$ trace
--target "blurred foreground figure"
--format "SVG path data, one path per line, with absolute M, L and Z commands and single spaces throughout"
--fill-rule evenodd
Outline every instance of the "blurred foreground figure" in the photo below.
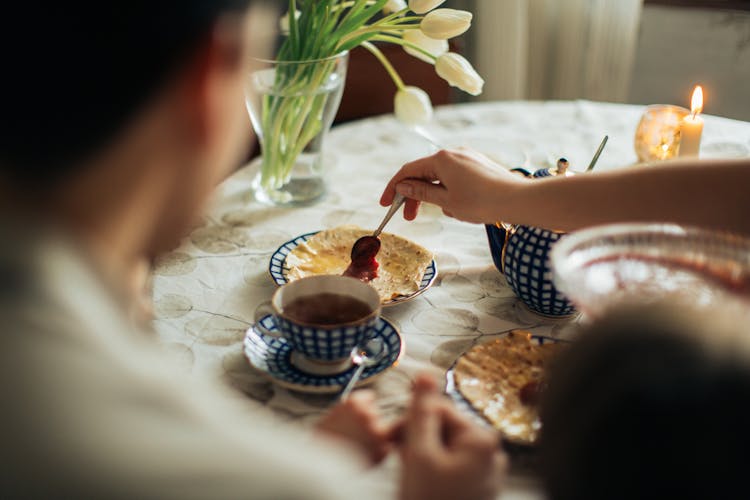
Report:
M 140 300 L 132 282 L 144 274 L 143 263 L 177 244 L 215 185 L 242 159 L 251 134 L 244 106 L 243 83 L 254 56 L 268 56 L 266 32 L 277 22 L 257 0 L 135 0 L 108 2 L 12 1 L 2 7 L 0 38 L 3 68 L 0 129 L 0 392 L 4 407 L 0 415 L 0 498 L 220 499 L 255 498 L 291 499 L 384 498 L 382 491 L 363 486 L 363 465 L 380 461 L 394 444 L 399 444 L 403 461 L 401 498 L 492 498 L 499 487 L 504 458 L 497 450 L 497 436 L 467 423 L 440 395 L 433 381 L 418 379 L 405 422 L 397 427 L 404 440 L 394 443 L 395 432 L 378 420 L 372 400 L 357 394 L 324 418 L 317 433 L 299 431 L 243 405 L 243 400 L 218 385 L 188 379 L 131 320 L 129 312 Z
M 664 309 L 626 309 L 591 325 L 580 339 L 561 357 L 549 377 L 550 386 L 542 413 L 544 424 L 542 442 L 543 472 L 551 500 L 625 499 L 642 498 L 746 498 L 750 442 L 747 420 L 750 413 L 750 333 L 747 325 L 717 311 L 716 318 L 697 317 L 689 312 L 668 308 Z

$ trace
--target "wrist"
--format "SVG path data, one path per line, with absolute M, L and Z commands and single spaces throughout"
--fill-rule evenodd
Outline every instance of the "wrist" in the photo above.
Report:
M 514 223 L 522 218 L 521 210 L 523 200 L 527 197 L 526 193 L 531 186 L 533 181 L 519 176 L 514 175 L 509 178 L 501 179 L 492 183 L 488 183 L 489 192 L 491 193 L 488 199 L 493 201 L 487 205 L 489 209 L 485 217 L 486 223 L 493 224 L 497 222 L 505 222 Z

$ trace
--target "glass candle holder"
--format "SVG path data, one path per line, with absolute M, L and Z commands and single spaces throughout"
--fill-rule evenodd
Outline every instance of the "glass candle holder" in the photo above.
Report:
M 635 151 L 640 162 L 647 162 L 661 160 L 667 160 L 678 156 L 681 134 L 681 124 L 683 120 L 690 112 L 686 108 L 672 105 L 652 105 L 647 107 L 638 125 L 635 135 Z

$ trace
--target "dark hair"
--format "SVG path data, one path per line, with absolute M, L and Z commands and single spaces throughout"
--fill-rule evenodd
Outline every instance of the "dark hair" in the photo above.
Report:
M 3 74 L 0 98 L 0 170 L 3 175 L 19 183 L 53 183 L 68 174 L 74 166 L 104 146 L 128 121 L 210 31 L 219 16 L 225 12 L 247 8 L 251 0 L 133 0 L 92 2 L 88 1 L 11 0 L 3 5 L 0 23 L 0 65 Z
M 745 490 L 750 438 L 747 422 L 750 411 L 750 370 L 742 356 L 730 351 L 710 349 L 694 336 L 687 335 L 685 329 L 695 329 L 695 325 L 641 315 L 628 314 L 615 316 L 596 323 L 590 327 L 579 343 L 572 345 L 549 376 L 549 389 L 541 412 L 544 424 L 541 448 L 542 474 L 551 499 L 656 498 L 731 498 L 733 493 Z M 701 335 L 710 336 L 715 333 L 707 329 Z

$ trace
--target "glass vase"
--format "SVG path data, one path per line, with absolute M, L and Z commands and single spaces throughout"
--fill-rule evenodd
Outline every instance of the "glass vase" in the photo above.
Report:
M 338 109 L 343 92 L 349 54 L 345 52 L 328 58 L 308 61 L 256 61 L 256 68 L 250 74 L 246 82 L 246 102 L 253 126 L 261 147 L 258 172 L 253 182 L 255 198 L 264 204 L 290 206 L 311 204 L 322 197 L 326 190 L 324 174 L 325 170 L 323 151 L 325 139 Z

